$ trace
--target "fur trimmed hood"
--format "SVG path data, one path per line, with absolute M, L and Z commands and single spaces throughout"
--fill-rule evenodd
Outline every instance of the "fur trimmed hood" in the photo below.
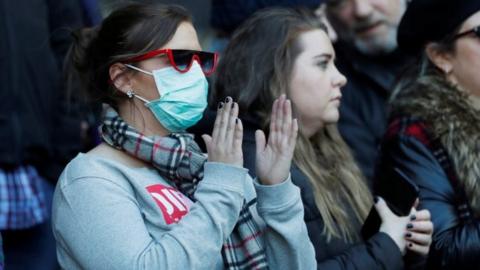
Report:
M 476 109 L 472 106 L 466 93 L 460 91 L 442 78 L 431 76 L 426 76 L 416 81 L 412 84 L 393 95 L 391 103 L 391 111 L 393 115 L 405 115 L 417 117 L 425 121 L 429 127 L 435 139 L 439 139 L 447 152 L 460 182 L 463 186 L 466 192 L 467 198 L 473 211 L 478 217 L 480 214 L 480 111 Z

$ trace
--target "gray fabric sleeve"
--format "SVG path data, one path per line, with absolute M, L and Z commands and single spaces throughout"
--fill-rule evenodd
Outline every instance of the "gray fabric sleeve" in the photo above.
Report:
M 67 186 L 59 187 L 54 208 L 54 232 L 58 242 L 81 268 L 90 269 L 213 269 L 212 265 L 218 258 L 224 239 L 234 229 L 243 201 L 244 184 L 247 179 L 247 170 L 217 163 L 206 163 L 205 168 L 205 175 L 196 192 L 197 202 L 191 207 L 188 215 L 184 216 L 182 220 L 169 231 L 147 231 L 138 203 L 131 192 L 107 179 L 99 178 L 91 178 L 77 179 Z M 152 235 L 157 232 L 161 235 Z
M 265 236 L 268 263 L 270 269 L 315 269 L 317 267 L 314 248 L 308 236 L 307 228 L 304 219 L 304 210 L 300 195 L 300 190 L 292 182 L 289 175 L 287 180 L 279 184 L 270 186 L 260 185 L 255 180 L 255 187 L 257 194 L 257 207 L 259 214 L 264 220 L 267 225 Z

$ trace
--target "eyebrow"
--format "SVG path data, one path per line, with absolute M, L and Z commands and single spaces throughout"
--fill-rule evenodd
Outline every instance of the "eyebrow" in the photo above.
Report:
M 324 53 L 317 55 L 313 57 L 314 59 L 321 58 L 326 58 L 331 59 L 333 58 L 333 54 L 327 53 Z

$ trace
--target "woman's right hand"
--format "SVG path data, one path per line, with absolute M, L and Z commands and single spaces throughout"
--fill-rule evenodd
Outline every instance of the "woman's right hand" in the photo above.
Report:
M 283 94 L 273 102 L 270 124 L 270 128 L 269 135 L 267 140 L 263 131 L 257 130 L 255 134 L 256 144 L 256 173 L 259 180 L 263 185 L 273 185 L 278 184 L 286 180 L 290 173 L 291 164 L 294 152 L 298 130 L 298 125 L 297 120 L 292 117 L 291 101 Z
M 400 217 L 394 214 L 390 209 L 384 200 L 380 197 L 376 197 L 375 207 L 382 221 L 379 231 L 385 233 L 390 236 L 395 243 L 396 243 L 402 254 L 406 254 L 406 246 L 407 242 L 405 238 L 407 231 L 407 225 L 410 221 L 410 216 L 414 214 L 412 212 L 411 215 L 404 217 Z M 414 211 L 413 207 L 411 211 Z
M 208 156 L 208 161 L 213 162 L 219 162 L 233 165 L 243 167 L 242 138 L 243 140 L 243 127 L 241 121 L 237 118 L 239 109 L 237 103 L 233 102 L 232 97 L 227 97 L 225 103 L 220 102 L 218 109 L 213 131 L 211 136 L 204 134 L 202 137 L 206 145 Z

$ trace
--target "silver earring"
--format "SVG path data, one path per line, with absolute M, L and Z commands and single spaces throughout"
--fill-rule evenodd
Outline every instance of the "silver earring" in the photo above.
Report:
M 126 93 L 126 94 L 130 99 L 134 97 L 134 91 L 132 90 L 128 90 Z
M 449 74 L 451 71 L 450 67 L 448 65 L 444 65 L 443 70 L 445 74 Z

